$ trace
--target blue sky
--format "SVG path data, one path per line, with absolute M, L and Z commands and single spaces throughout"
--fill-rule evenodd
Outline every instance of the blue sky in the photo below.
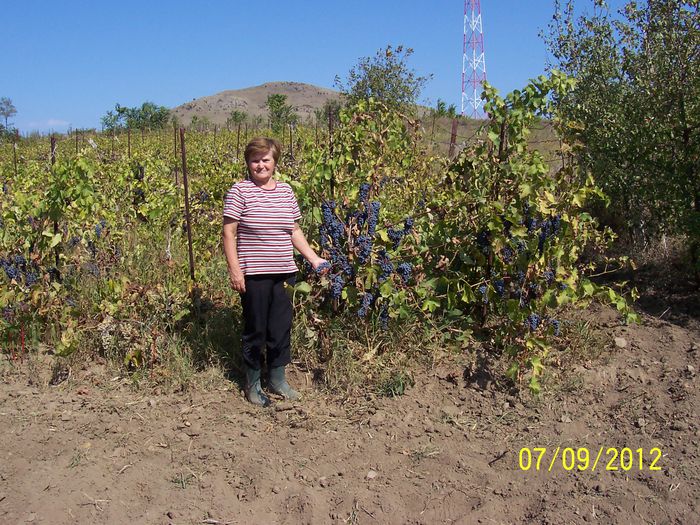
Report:
M 438 97 L 460 108 L 464 0 L 356 0 L 352 3 L 329 0 L 246 2 L 235 0 L 166 1 L 26 0 L 22 2 L 5 2 L 3 9 L 3 35 L 0 39 L 0 95 L 11 98 L 18 111 L 12 122 L 22 131 L 63 131 L 70 127 L 99 127 L 100 118 L 117 103 L 131 107 L 149 101 L 169 107 L 224 90 L 242 88 L 280 80 L 304 82 L 332 88 L 335 75 L 344 76 L 360 57 L 370 56 L 388 44 L 409 46 L 415 50 L 409 64 L 421 75 L 433 74 L 421 97 L 423 103 L 434 104 Z M 481 0 L 488 81 L 504 92 L 524 86 L 528 80 L 544 72 L 547 54 L 538 32 L 546 27 L 553 12 L 553 0 Z M 579 0 L 588 6 L 591 0 Z

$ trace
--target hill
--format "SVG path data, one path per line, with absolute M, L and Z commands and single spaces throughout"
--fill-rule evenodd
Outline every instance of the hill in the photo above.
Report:
M 270 82 L 257 86 L 236 90 L 227 90 L 208 96 L 199 98 L 183 104 L 172 109 L 172 114 L 176 116 L 182 124 L 188 125 L 194 116 L 207 119 L 214 124 L 224 126 L 228 117 L 233 110 L 240 110 L 252 117 L 260 117 L 267 118 L 267 110 L 265 104 L 269 95 L 274 94 L 286 95 L 288 103 L 295 107 L 302 122 L 313 116 L 315 110 L 321 108 L 327 100 L 340 98 L 341 94 L 334 90 L 303 83 L 302 82 Z

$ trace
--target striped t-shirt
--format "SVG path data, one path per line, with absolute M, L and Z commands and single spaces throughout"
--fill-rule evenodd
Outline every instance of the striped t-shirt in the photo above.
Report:
M 277 182 L 274 189 L 263 189 L 251 181 L 246 180 L 233 185 L 226 195 L 224 202 L 224 216 L 239 221 L 237 251 L 240 267 L 244 275 L 294 273 L 298 270 L 294 261 L 291 237 L 295 221 L 302 217 L 292 189 L 287 183 Z

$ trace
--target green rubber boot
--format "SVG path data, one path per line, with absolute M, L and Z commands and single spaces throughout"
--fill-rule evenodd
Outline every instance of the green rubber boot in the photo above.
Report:
M 261 369 L 254 369 L 246 366 L 246 381 L 245 394 L 248 401 L 255 405 L 266 407 L 272 404 L 270 400 L 261 389 L 261 380 L 260 382 L 261 373 Z
M 298 392 L 291 388 L 286 379 L 285 372 L 285 366 L 270 368 L 270 373 L 269 386 L 271 391 L 284 397 L 289 400 L 294 401 L 300 398 L 300 396 Z

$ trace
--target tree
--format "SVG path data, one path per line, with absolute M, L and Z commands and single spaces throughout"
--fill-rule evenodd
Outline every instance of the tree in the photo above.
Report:
M 0 97 L 0 116 L 5 117 L 5 129 L 9 129 L 8 124 L 8 119 L 14 116 L 17 112 L 15 107 L 10 98 L 4 97 Z
M 405 109 L 416 104 L 419 96 L 423 88 L 432 75 L 424 76 L 419 76 L 407 65 L 407 60 L 413 53 L 413 49 L 400 45 L 394 48 L 389 44 L 385 49 L 377 51 L 374 57 L 364 57 L 350 70 L 344 82 L 337 75 L 334 82 L 338 88 L 347 98 L 349 105 L 359 100 L 378 99 L 389 107 Z
M 447 109 L 446 102 L 439 98 L 436 103 L 436 107 L 430 109 L 430 115 L 432 120 L 431 139 L 434 139 L 436 121 L 439 119 L 447 116 Z
M 275 133 L 281 133 L 286 125 L 296 123 L 297 117 L 294 111 L 294 107 L 288 104 L 286 95 L 280 94 L 270 94 L 267 99 L 266 104 L 270 121 L 270 126 Z
M 229 115 L 226 121 L 227 126 L 235 126 L 240 124 L 244 122 L 247 118 L 247 113 L 239 110 L 232 110 Z
M 191 129 L 199 131 L 206 131 L 211 127 L 212 123 L 210 119 L 206 116 L 200 116 L 194 115 L 191 119 L 189 127 Z
M 151 102 L 145 102 L 139 107 L 126 107 L 116 103 L 114 111 L 109 111 L 101 118 L 101 122 L 104 129 L 113 131 L 120 128 L 139 129 L 162 129 L 169 125 L 170 117 L 170 110 L 163 106 L 159 106 Z
M 576 89 L 557 102 L 564 118 L 570 124 L 564 129 L 581 145 L 578 154 L 583 165 L 593 173 L 612 201 L 613 217 L 623 218 L 630 240 L 647 241 L 656 234 L 679 233 L 688 235 L 695 264 L 699 262 L 700 236 L 700 41 L 699 0 L 649 0 L 643 3 L 631 1 L 621 10 L 619 18 L 612 16 L 603 0 L 595 0 L 593 13 L 574 18 L 573 1 L 567 0 L 563 5 L 557 0 L 554 17 L 545 40 L 556 61 L 555 66 L 576 77 Z
M 321 108 L 316 109 L 314 112 L 315 120 L 315 124 L 320 127 L 327 127 L 330 116 L 333 128 L 339 124 L 339 117 L 342 104 L 339 99 L 329 99 L 324 102 Z
M 110 132 L 114 131 L 119 128 L 119 116 L 114 112 L 110 110 L 101 118 L 101 122 L 102 128 L 106 131 L 110 131 Z

